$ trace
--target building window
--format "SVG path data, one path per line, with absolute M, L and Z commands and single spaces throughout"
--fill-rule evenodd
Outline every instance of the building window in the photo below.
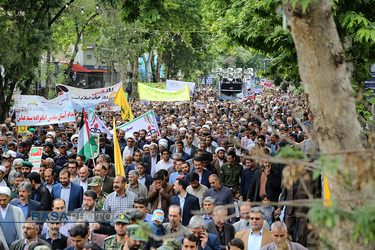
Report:
M 92 55 L 88 54 L 90 55 L 87 55 L 87 59 L 90 60 L 92 59 Z

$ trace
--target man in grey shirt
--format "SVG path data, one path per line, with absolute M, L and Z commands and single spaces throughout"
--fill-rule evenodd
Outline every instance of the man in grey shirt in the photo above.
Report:
M 148 191 L 146 186 L 138 182 L 139 173 L 135 170 L 131 170 L 128 175 L 129 183 L 126 188 L 127 191 L 131 191 L 136 194 L 139 198 L 147 198 Z

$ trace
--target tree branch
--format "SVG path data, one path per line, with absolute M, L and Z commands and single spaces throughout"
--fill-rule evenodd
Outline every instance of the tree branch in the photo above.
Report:
M 60 10 L 52 19 L 48 24 L 49 27 L 58 19 L 66 8 L 67 8 L 66 5 L 68 5 L 68 6 L 76 0 L 70 0 L 70 2 L 69 2 L 63 6 Z

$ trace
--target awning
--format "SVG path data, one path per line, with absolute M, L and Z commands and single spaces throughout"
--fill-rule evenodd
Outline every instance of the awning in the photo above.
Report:
M 83 72 L 87 73 L 91 72 L 91 71 L 85 68 L 78 64 L 73 64 L 72 71 L 79 72 Z M 63 63 L 61 64 L 70 65 L 67 63 Z

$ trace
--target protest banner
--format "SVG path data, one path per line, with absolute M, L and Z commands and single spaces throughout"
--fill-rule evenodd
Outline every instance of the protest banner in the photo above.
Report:
M 262 97 L 261 95 L 257 95 L 256 97 L 256 101 L 257 103 L 261 103 Z
M 199 102 L 196 104 L 196 108 L 199 109 L 203 109 L 201 108 L 205 109 L 206 107 L 206 103 L 204 102 Z
M 113 102 L 122 83 L 122 82 L 117 84 L 109 87 L 104 88 L 92 89 L 82 89 L 60 84 L 56 85 L 57 89 L 64 92 L 70 92 L 73 106 L 76 111 L 81 111 L 83 108 L 88 109 L 95 109 L 95 106 L 107 104 L 108 105 L 114 105 Z
M 187 84 L 189 86 L 189 90 L 190 96 L 193 96 L 195 87 L 195 83 L 193 82 L 187 82 L 172 80 L 167 80 L 166 83 L 166 90 L 169 90 L 174 91 L 183 89 Z M 203 82 L 202 84 L 204 84 Z
M 263 93 L 263 86 L 259 85 L 256 85 L 254 89 L 256 94 L 261 93 Z
M 138 89 L 140 100 L 157 101 L 190 101 L 190 98 L 188 85 L 186 85 L 183 89 L 175 91 L 166 90 L 162 90 L 149 87 L 141 83 L 138 83 Z
M 295 116 L 299 118 L 302 118 L 303 117 L 304 109 L 303 111 L 302 107 L 296 107 L 294 110 Z
M 32 147 L 30 151 L 29 161 L 33 164 L 33 166 L 31 171 L 34 172 L 38 172 L 39 174 L 39 171 L 41 163 L 43 148 L 44 147 Z
M 15 95 L 16 121 L 17 126 L 34 126 L 70 122 L 75 121 L 75 115 L 71 100 L 70 93 L 66 93 L 51 100 L 46 100 L 44 97 L 32 95 Z
M 125 131 L 126 136 L 133 135 L 134 132 L 139 132 L 143 129 L 147 130 L 146 138 L 147 140 L 151 140 L 151 133 L 155 133 L 159 136 L 160 136 L 160 132 L 157 123 L 154 112 L 152 110 L 135 119 L 127 123 L 117 127 L 119 129 L 121 129 Z M 109 132 L 113 133 L 113 130 Z
M 27 126 L 18 126 L 18 135 L 20 135 L 23 137 L 21 138 L 26 138 L 27 130 Z
M 141 83 L 152 88 L 162 89 L 165 90 L 166 88 L 166 84 L 164 83 Z
M 213 102 L 214 101 L 214 97 L 208 97 L 208 101 Z
M 100 134 L 102 133 L 106 133 L 108 139 L 112 139 L 113 137 L 113 135 L 99 118 L 91 108 L 88 113 L 88 125 L 91 133 L 96 133 Z

